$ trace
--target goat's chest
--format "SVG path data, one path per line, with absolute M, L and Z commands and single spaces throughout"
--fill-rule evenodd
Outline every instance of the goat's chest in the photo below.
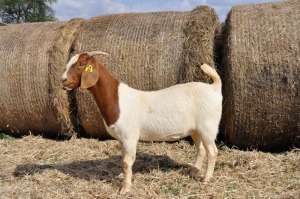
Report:
M 106 130 L 110 136 L 118 140 L 120 140 L 120 138 L 119 134 L 115 129 L 115 125 L 107 126 L 107 125 L 104 120 L 104 123 Z

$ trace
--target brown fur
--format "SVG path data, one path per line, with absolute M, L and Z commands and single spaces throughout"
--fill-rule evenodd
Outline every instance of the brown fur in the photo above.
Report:
M 87 89 L 92 93 L 97 104 L 106 123 L 109 126 L 115 123 L 119 117 L 120 113 L 118 99 L 119 101 L 118 92 L 119 81 L 112 76 L 104 66 L 93 58 L 96 64 L 97 69 L 99 69 L 99 78 L 97 83 L 93 86 Z
M 79 86 L 84 89 L 88 89 L 92 94 L 96 102 L 107 125 L 109 126 L 115 123 L 119 117 L 120 113 L 118 99 L 119 101 L 118 92 L 119 81 L 112 76 L 106 68 L 93 57 L 88 56 L 88 54 L 84 53 L 79 56 L 79 57 L 76 63 L 74 63 L 68 72 L 68 78 L 64 85 L 70 87 L 74 89 L 78 88 Z M 92 72 L 86 71 L 86 69 L 90 64 L 94 70 Z M 70 86 L 70 82 L 72 82 L 72 86 Z

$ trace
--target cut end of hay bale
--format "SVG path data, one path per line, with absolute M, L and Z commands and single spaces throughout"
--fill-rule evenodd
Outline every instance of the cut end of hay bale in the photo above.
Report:
M 183 65 L 188 69 L 188 81 L 194 81 L 211 82 L 208 76 L 204 74 L 200 67 L 203 62 L 213 67 L 217 66 L 215 49 L 216 47 L 215 45 L 217 40 L 220 35 L 221 27 L 218 17 L 214 9 L 207 6 L 199 6 L 192 10 L 188 19 L 185 25 L 184 31 L 186 40 L 183 45 L 183 53 L 184 61 Z
M 78 20 L 73 20 L 69 22 L 49 22 L 13 25 L 1 27 L 0 44 L 0 58 L 3 63 L 0 68 L 1 74 L 5 74 L 0 80 L 0 128 L 8 133 L 18 136 L 33 134 L 38 134 L 53 137 L 57 137 L 62 133 L 71 136 L 73 127 L 70 121 L 70 115 L 68 109 L 68 103 L 66 95 L 61 88 L 60 78 L 62 69 L 67 63 L 70 49 L 76 35 L 76 31 L 81 22 Z
M 59 130 L 54 108 L 50 106 L 49 89 L 49 55 L 48 53 L 52 46 L 58 33 L 64 26 L 64 22 L 53 22 L 49 23 L 38 23 L 14 25 L 1 27 L 0 46 L 0 58 L 2 63 L 0 69 L 1 74 L 4 74 L 0 80 L 0 113 L 0 123 L 1 129 L 18 134 L 28 134 L 29 132 L 36 133 L 43 133 L 56 134 Z

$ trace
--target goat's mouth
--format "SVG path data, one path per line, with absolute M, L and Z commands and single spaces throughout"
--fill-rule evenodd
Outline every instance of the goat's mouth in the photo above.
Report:
M 70 82 L 72 83 L 66 84 L 64 82 L 63 87 L 64 90 L 69 90 L 69 91 L 74 89 L 74 84 L 75 86 L 74 82 Z
M 64 86 L 63 89 L 64 90 L 66 90 L 71 91 L 72 89 L 68 87 Z

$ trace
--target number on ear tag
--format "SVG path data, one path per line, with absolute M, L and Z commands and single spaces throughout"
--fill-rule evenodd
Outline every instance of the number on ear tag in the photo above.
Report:
M 93 72 L 93 68 L 92 65 L 88 65 L 85 70 L 87 72 L 93 73 L 91 72 Z

